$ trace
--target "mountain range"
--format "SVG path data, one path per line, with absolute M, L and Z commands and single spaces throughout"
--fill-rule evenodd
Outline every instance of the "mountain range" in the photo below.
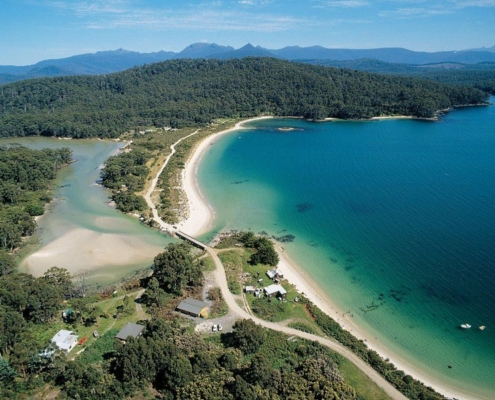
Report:
M 163 51 L 150 53 L 141 53 L 122 49 L 77 55 L 65 58 L 45 60 L 29 66 L 0 66 L 0 84 L 33 78 L 43 77 L 79 75 L 99 75 L 125 70 L 136 66 L 173 59 L 196 58 L 207 58 L 224 59 L 250 57 L 272 57 L 295 61 L 314 60 L 349 61 L 363 59 L 371 59 L 389 63 L 397 63 L 419 65 L 442 63 L 456 63 L 473 64 L 487 62 L 495 62 L 495 46 L 457 51 L 427 52 L 418 52 L 400 48 L 354 49 L 332 49 L 319 46 L 304 47 L 294 46 L 285 47 L 281 49 L 268 49 L 248 44 L 238 49 L 229 46 L 207 43 L 196 43 L 188 46 L 179 53 Z

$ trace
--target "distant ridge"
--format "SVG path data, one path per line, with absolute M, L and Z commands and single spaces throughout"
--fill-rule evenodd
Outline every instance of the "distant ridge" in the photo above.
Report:
M 223 46 L 213 43 L 195 43 L 188 46 L 178 54 L 178 58 L 206 58 L 215 54 L 219 55 L 236 50 L 230 46 Z
M 456 51 L 432 52 L 417 52 L 401 48 L 353 49 L 332 49 L 319 46 L 304 47 L 292 46 L 272 50 L 248 44 L 238 49 L 213 43 L 195 43 L 188 46 L 179 53 L 163 51 L 151 53 L 142 53 L 121 49 L 84 54 L 60 59 L 45 60 L 29 66 L 0 66 L 0 84 L 38 77 L 45 77 L 79 75 L 99 75 L 122 71 L 137 66 L 174 59 L 187 58 L 206 58 L 223 59 L 253 57 L 269 57 L 280 58 L 293 61 L 310 60 L 320 60 L 349 61 L 361 59 L 372 59 L 383 62 L 419 65 L 446 63 L 459 63 L 474 64 L 486 62 L 495 62 L 495 46 L 485 48 Z
M 226 52 L 219 54 L 213 54 L 208 58 L 225 59 L 233 58 L 256 57 L 277 57 L 274 53 L 268 50 L 261 47 L 255 47 L 249 43 L 243 47 L 239 49 Z
M 473 49 L 463 50 L 464 51 L 484 52 L 495 52 L 495 45 L 491 47 L 485 47 Z

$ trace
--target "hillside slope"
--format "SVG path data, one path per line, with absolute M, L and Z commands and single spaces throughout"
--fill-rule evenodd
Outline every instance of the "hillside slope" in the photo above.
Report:
M 173 60 L 149 65 L 106 76 L 84 76 L 37 79 L 10 84 L 0 88 L 0 136 L 15 136 L 36 135 L 82 137 L 115 137 L 127 130 L 145 126 L 167 126 L 178 127 L 206 124 L 218 117 L 248 117 L 266 114 L 281 116 L 299 116 L 310 119 L 323 119 L 329 117 L 348 119 L 360 119 L 383 115 L 406 115 L 429 119 L 439 110 L 461 105 L 482 103 L 487 100 L 487 94 L 472 88 L 451 87 L 433 82 L 403 77 L 394 77 L 349 70 L 309 65 L 268 58 L 247 58 L 230 60 Z

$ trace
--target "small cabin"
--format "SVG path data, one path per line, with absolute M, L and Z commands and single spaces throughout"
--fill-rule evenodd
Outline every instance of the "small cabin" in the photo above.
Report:
M 143 325 L 132 323 L 127 323 L 118 333 L 115 337 L 115 338 L 120 340 L 124 342 L 130 337 L 137 338 L 141 335 L 145 327 Z
M 184 299 L 186 300 L 181 301 L 179 305 L 177 306 L 176 310 L 184 314 L 189 315 L 195 317 L 200 317 L 207 318 L 208 314 L 208 304 L 204 302 L 195 299 L 189 298 Z
M 275 277 L 276 279 L 277 273 L 275 269 L 271 269 L 267 271 L 266 274 L 269 278 L 273 280 Z
M 247 293 L 251 294 L 255 293 L 256 289 L 254 286 L 246 286 L 245 289 L 245 293 Z

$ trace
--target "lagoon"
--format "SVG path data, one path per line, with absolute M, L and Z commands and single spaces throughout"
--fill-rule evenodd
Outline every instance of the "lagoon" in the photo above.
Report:
M 172 239 L 146 227 L 135 218 L 124 214 L 109 205 L 110 192 L 97 184 L 104 161 L 118 152 L 124 143 L 112 141 L 90 140 L 63 140 L 51 138 L 34 137 L 1 139 L 0 144 L 17 143 L 35 149 L 68 147 L 72 149 L 75 162 L 61 169 L 56 180 L 54 194 L 54 201 L 48 205 L 45 214 L 38 221 L 38 227 L 35 235 L 28 239 L 30 243 L 22 252 L 19 270 L 38 276 L 52 266 L 68 269 L 73 275 L 84 269 L 91 271 L 88 280 L 95 288 L 118 282 L 123 278 L 150 266 L 154 258 Z
M 263 120 L 251 123 L 248 131 L 238 131 L 220 138 L 208 150 L 200 165 L 198 174 L 199 186 L 215 211 L 214 229 L 204 237 L 211 237 L 220 230 L 249 229 L 278 237 L 289 234 L 296 236 L 294 242 L 283 244 L 286 251 L 350 318 L 394 354 L 450 388 L 469 392 L 472 398 L 495 398 L 495 290 L 495 184 L 495 106 L 457 109 L 445 115 L 440 122 L 401 120 L 314 123 L 290 119 Z M 459 327 L 467 322 L 474 327 L 468 331 Z M 483 332 L 477 328 L 482 325 L 488 326 Z

